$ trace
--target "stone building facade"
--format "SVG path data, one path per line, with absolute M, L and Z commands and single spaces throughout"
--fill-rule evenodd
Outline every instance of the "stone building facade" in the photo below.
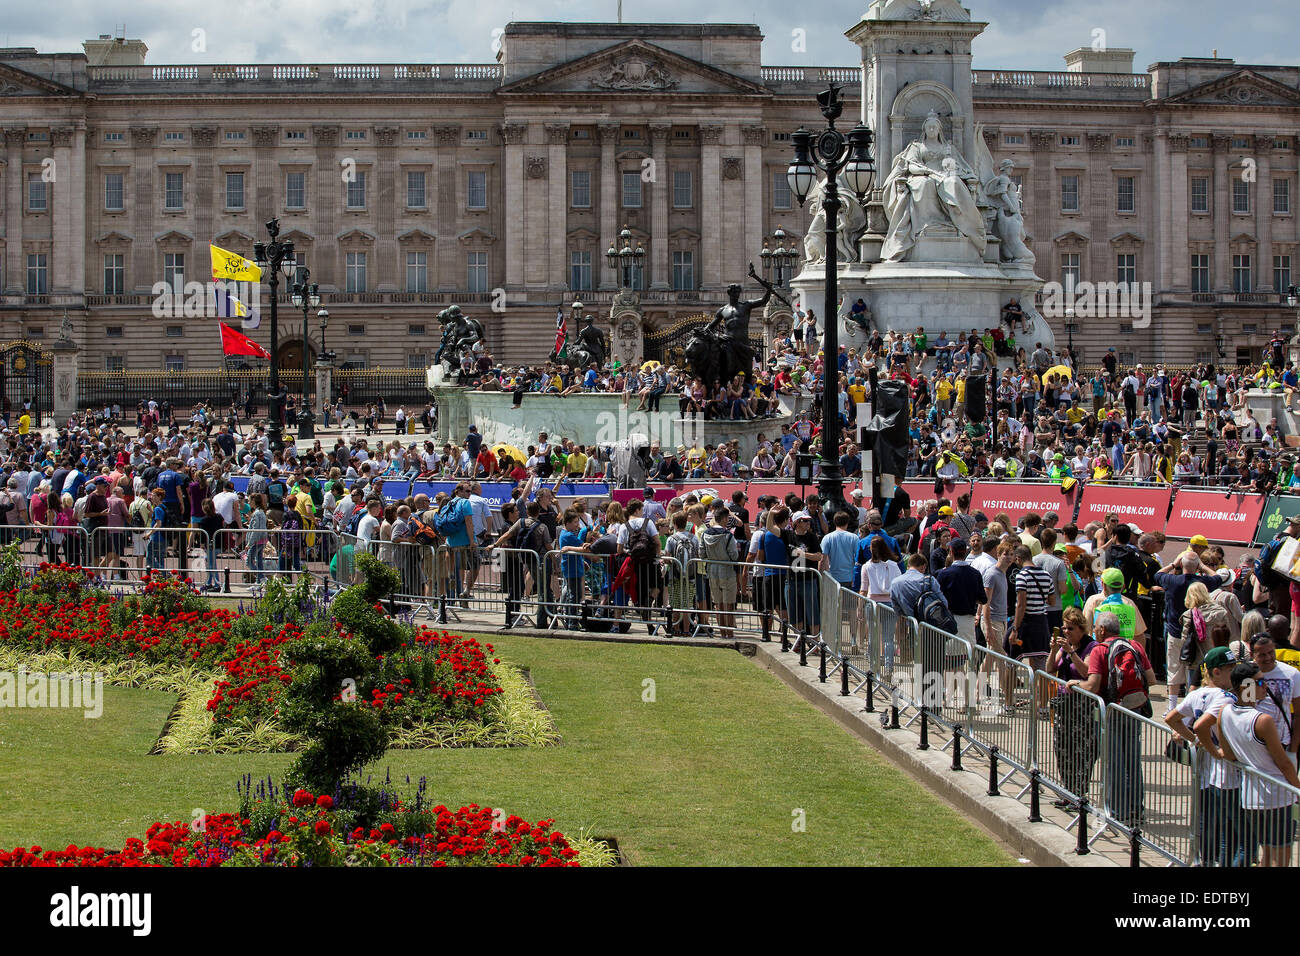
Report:
M 553 344 L 556 310 L 580 298 L 588 312 L 607 315 L 621 278 L 605 261 L 624 226 L 647 254 L 635 280 L 647 331 L 717 308 L 778 226 L 798 238 L 808 221 L 784 184 L 792 129 L 823 124 L 814 98 L 830 81 L 846 84 L 845 127 L 854 123 L 864 79 L 857 68 L 762 65 L 757 26 L 721 24 L 646 25 L 511 23 L 492 64 L 149 65 L 141 42 L 102 36 L 79 53 L 43 54 L 29 48 L 0 49 L 0 338 L 53 341 L 66 309 L 87 369 L 215 368 L 221 355 L 214 318 L 154 316 L 155 284 L 208 280 L 208 242 L 247 254 L 277 216 L 330 310 L 327 347 L 352 366 L 427 366 L 438 346 L 437 312 L 454 300 L 483 323 L 493 353 L 507 362 L 540 361 Z M 1154 306 L 1149 327 L 1123 318 L 1075 318 L 1074 342 L 1092 361 L 1110 344 L 1135 361 L 1158 356 L 1176 364 L 1215 358 L 1217 335 L 1229 361 L 1257 356 L 1274 330 L 1296 324 L 1284 294 L 1299 266 L 1300 69 L 1188 58 L 1133 73 L 1131 51 L 1068 53 L 1062 72 L 973 71 L 974 109 L 994 158 L 1013 160 L 1040 274 L 1046 280 L 1151 282 Z M 301 368 L 302 320 L 281 286 L 281 361 Z M 265 288 L 260 326 L 249 334 L 269 346 Z M 314 316 L 307 330 L 310 351 L 321 347 Z M 1058 343 L 1070 338 L 1064 317 L 1055 324 Z

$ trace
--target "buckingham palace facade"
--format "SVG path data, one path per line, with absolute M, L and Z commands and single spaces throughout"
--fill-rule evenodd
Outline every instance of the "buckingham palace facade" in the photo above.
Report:
M 425 367 L 438 346 L 438 312 L 454 301 L 483 323 L 491 352 L 508 363 L 541 361 L 553 345 L 556 311 L 581 298 L 588 312 L 607 315 L 621 278 L 605 261 L 624 227 L 647 253 L 633 276 L 647 331 L 717 308 L 779 226 L 799 241 L 809 222 L 785 184 L 793 129 L 823 125 L 814 97 L 830 82 L 845 84 L 847 127 L 856 121 L 863 80 L 860 68 L 762 65 L 760 27 L 734 24 L 627 25 L 523 22 L 506 26 L 495 63 L 480 64 L 149 65 L 141 41 L 101 36 L 75 54 L 0 48 L 0 338 L 52 342 L 67 311 L 87 369 L 213 368 L 221 361 L 215 320 L 154 315 L 154 285 L 208 280 L 208 242 L 247 255 L 277 217 L 331 311 L 327 347 L 351 367 Z M 1047 281 L 1151 282 L 1154 306 L 1149 328 L 1121 318 L 1078 319 L 1072 337 L 1088 363 L 1113 344 L 1128 361 L 1250 360 L 1279 328 L 1295 329 L 1296 310 L 1285 302 L 1300 251 L 1300 67 L 1240 65 L 1228 58 L 1186 58 L 1134 73 L 1132 50 L 1068 52 L 1061 72 L 973 71 L 974 108 L 993 156 L 1013 161 L 1040 276 Z M 281 286 L 281 362 L 302 367 L 302 313 L 290 307 Z M 249 333 L 269 346 L 269 321 Z M 307 348 L 320 347 L 313 316 Z M 1055 319 L 1058 343 L 1071 332 Z

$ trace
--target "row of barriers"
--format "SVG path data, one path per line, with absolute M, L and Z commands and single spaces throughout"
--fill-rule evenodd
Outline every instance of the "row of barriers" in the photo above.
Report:
M 500 614 L 506 628 L 523 624 L 546 631 L 626 632 L 641 626 L 650 634 L 703 638 L 780 640 L 782 652 L 797 653 L 800 666 L 815 665 L 820 682 L 838 682 L 841 696 L 854 696 L 890 730 L 914 732 L 920 748 L 950 752 L 953 770 L 986 772 L 989 793 L 1027 801 L 1030 821 L 1053 820 L 1075 834 L 1078 853 L 1092 852 L 1099 841 L 1126 851 L 1132 864 L 1247 866 L 1300 864 L 1295 825 L 1300 789 L 1237 764 L 1224 765 L 1199 747 L 1185 748 L 1166 724 L 1142 716 L 981 644 L 972 633 L 948 634 L 849 589 L 811 562 L 789 565 L 725 562 L 674 551 L 640 563 L 623 554 L 474 546 L 459 548 L 360 539 L 327 531 L 219 532 L 211 537 L 199 528 L 168 528 L 149 534 L 145 555 L 135 554 L 134 529 L 38 528 L 21 531 L 24 559 L 45 560 L 55 545 L 69 562 L 101 569 L 105 580 L 130 582 L 151 569 L 191 571 L 195 583 L 265 582 L 278 575 L 319 577 L 327 591 L 353 583 L 357 553 L 371 552 L 400 573 L 402 585 L 389 607 L 445 625 Z M 274 567 L 253 565 L 274 555 Z
M 990 796 L 1006 793 L 1029 803 L 1030 821 L 1045 820 L 1043 800 L 1053 800 L 1055 819 L 1076 835 L 1078 853 L 1091 853 L 1099 840 L 1121 844 L 1133 865 L 1293 865 L 1300 791 L 1280 780 L 1233 764 L 1239 786 L 1213 786 L 1226 778 L 1222 765 L 1199 747 L 1185 748 L 1166 724 L 1132 712 L 967 637 L 945 633 L 848 589 L 818 567 L 723 562 L 668 554 L 641 563 L 626 556 L 507 548 L 427 548 L 399 545 L 392 558 L 405 583 L 395 602 L 446 624 L 461 621 L 461 612 L 503 613 L 506 627 L 526 624 L 546 630 L 625 631 L 644 625 L 648 634 L 780 640 L 784 652 L 798 653 L 801 666 L 815 659 L 820 681 L 839 680 L 841 695 L 855 695 L 890 728 L 917 732 L 920 747 L 951 752 L 954 770 L 978 760 L 987 770 Z

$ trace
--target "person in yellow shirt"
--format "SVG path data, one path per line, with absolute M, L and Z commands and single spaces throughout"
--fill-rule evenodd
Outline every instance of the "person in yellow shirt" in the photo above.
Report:
M 296 497 L 295 510 L 299 513 L 303 530 L 309 530 L 305 543 L 306 547 L 311 549 L 315 544 L 315 536 L 314 531 L 308 529 L 316 528 L 315 510 L 310 492 L 305 481 L 299 483 Z
M 30 430 L 31 422 L 30 416 L 25 410 L 18 420 L 18 432 L 20 436 L 29 434 Z
M 704 450 L 699 447 L 697 439 L 695 444 L 690 448 L 687 454 L 688 465 L 691 473 L 698 469 L 703 469 L 706 458 Z
M 935 384 L 934 390 L 936 402 L 942 411 L 946 413 L 951 410 L 950 401 L 952 396 L 953 388 L 952 383 L 945 377 L 940 377 Z
M 1087 416 L 1087 411 L 1079 407 L 1077 398 L 1073 400 L 1071 407 L 1066 411 L 1066 417 L 1070 424 L 1077 425 L 1081 423 Z
M 566 461 L 566 472 L 570 477 L 581 478 L 585 473 L 588 461 L 588 457 L 584 452 L 584 446 L 577 446 L 575 450 L 569 455 Z
M 866 399 L 866 389 L 856 377 L 847 388 L 848 393 L 855 404 L 860 405 L 864 404 Z
M 957 403 L 959 407 L 964 407 L 965 402 L 966 382 L 964 375 L 958 377 L 956 383 L 956 391 Z

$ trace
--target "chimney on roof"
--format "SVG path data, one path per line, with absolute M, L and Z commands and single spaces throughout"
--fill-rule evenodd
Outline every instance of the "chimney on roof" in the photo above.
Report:
M 1124 74 L 1132 74 L 1135 50 L 1127 48 L 1113 48 L 1097 50 L 1090 47 L 1081 47 L 1066 53 L 1064 57 L 1067 72 Z
M 148 48 L 142 40 L 108 35 L 100 35 L 97 39 L 84 41 L 83 46 L 89 66 L 143 66 Z

